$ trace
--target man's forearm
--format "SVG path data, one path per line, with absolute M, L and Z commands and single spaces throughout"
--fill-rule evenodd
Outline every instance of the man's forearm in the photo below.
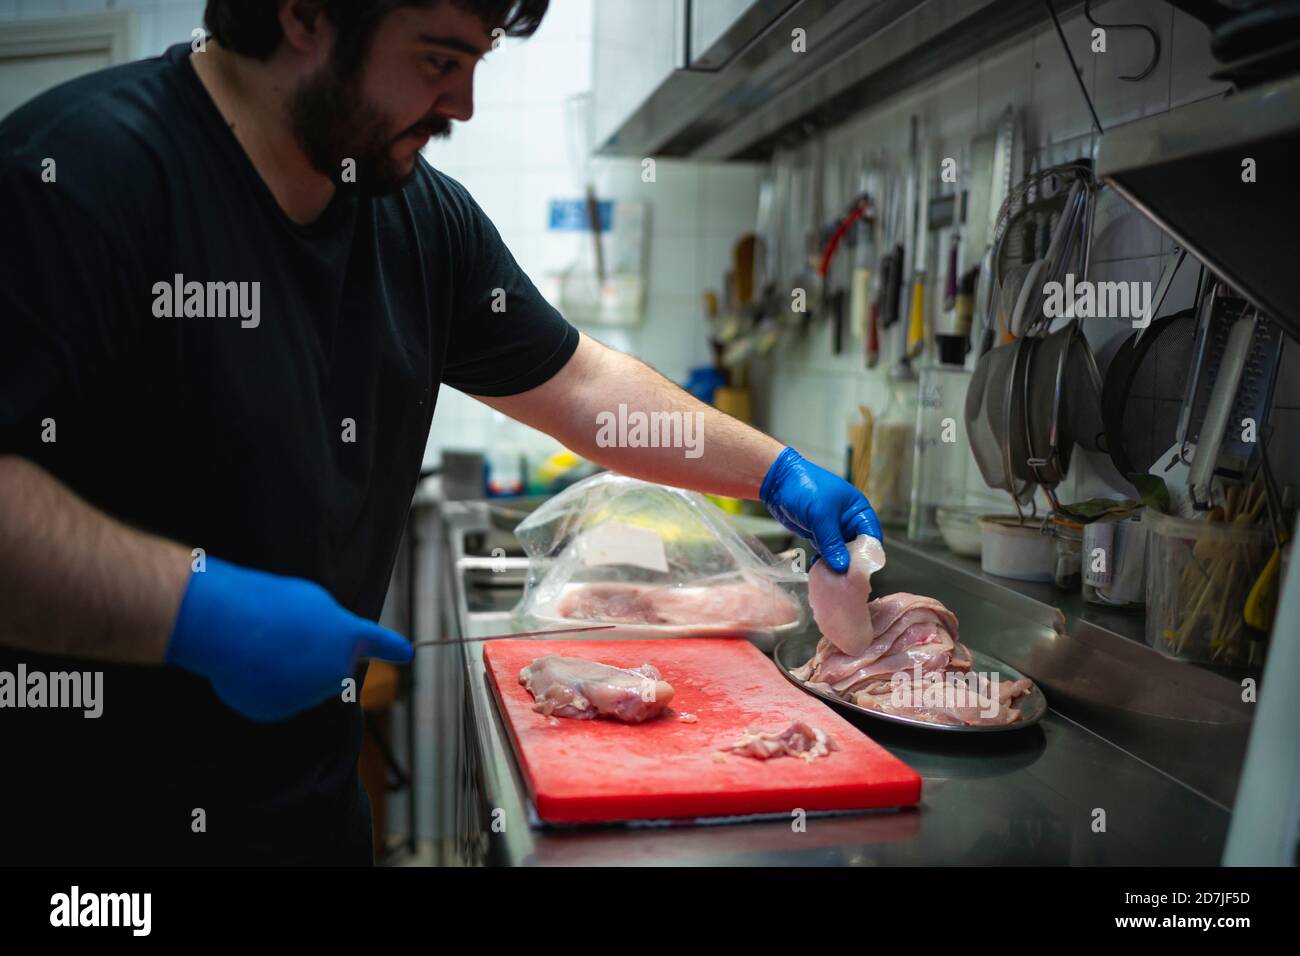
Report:
M 91 507 L 41 468 L 17 456 L 0 456 L 0 644 L 46 654 L 136 663 L 160 663 L 190 574 L 190 553 L 176 543 L 131 529 Z
M 784 446 L 774 438 L 702 402 L 638 360 L 616 352 L 627 364 L 608 382 L 610 398 L 596 403 L 600 408 L 587 411 L 593 421 L 604 412 L 605 437 L 625 432 L 611 444 L 601 444 L 601 426 L 593 426 L 594 436 L 585 448 L 569 447 L 601 465 L 633 477 L 710 494 L 756 500 L 765 474 Z M 642 412 L 646 435 L 659 424 L 660 448 L 633 441 L 636 418 L 629 429 L 620 424 L 633 412 Z M 677 413 L 681 414 L 683 441 L 675 445 Z
M 641 361 L 584 337 L 569 363 L 546 384 L 516 397 L 485 399 L 486 403 L 561 440 L 569 449 L 597 463 L 633 477 L 714 494 L 757 500 L 763 477 L 784 446 L 779 441 L 699 401 Z M 652 430 L 656 433 L 659 447 L 649 446 Z

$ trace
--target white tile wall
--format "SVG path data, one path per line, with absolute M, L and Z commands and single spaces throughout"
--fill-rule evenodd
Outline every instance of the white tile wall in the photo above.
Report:
M 31 19 L 89 14 L 115 10 L 130 10 L 135 25 L 132 56 L 138 58 L 156 55 L 172 43 L 189 40 L 191 30 L 201 25 L 204 0 L 0 0 L 0 21 L 7 19 Z
M 973 70 L 978 96 L 977 109 L 978 127 L 981 132 L 994 128 L 999 118 L 1008 107 L 1022 113 L 1028 106 L 1034 84 L 1035 66 L 1033 37 L 1010 43 L 999 50 L 993 50 L 981 57 Z
M 1117 193 L 1105 189 L 1099 197 L 1094 223 L 1092 254 L 1092 261 L 1097 262 L 1155 255 L 1162 252 L 1164 233 Z
M 546 270 L 563 266 L 560 245 L 548 242 L 547 215 L 551 199 L 577 197 L 583 194 L 588 167 L 581 162 L 582 151 L 570 143 L 565 105 L 572 96 L 588 91 L 591 82 L 592 0 L 554 0 L 538 34 L 526 41 L 508 40 L 484 61 L 476 78 L 476 115 L 470 123 L 459 125 L 450 141 L 432 144 L 425 153 L 432 164 L 461 180 L 491 217 L 522 267 L 539 283 Z M 675 381 L 684 381 L 690 368 L 710 361 L 700 305 L 704 288 L 720 289 L 734 239 L 754 226 L 760 167 L 657 161 L 655 182 L 644 183 L 639 159 L 592 159 L 588 168 L 601 198 L 643 201 L 651 208 L 646 311 L 643 325 L 627 329 L 583 328 L 601 341 L 639 356 Z M 488 408 L 442 391 L 426 458 L 435 461 L 442 448 L 469 442 L 479 448 Z M 548 448 L 550 439 L 510 423 L 500 440 L 531 448 Z
M 1147 68 L 1153 51 L 1151 38 L 1140 30 L 1105 29 L 1106 52 L 1097 56 L 1097 69 L 1093 92 L 1095 105 L 1105 129 L 1146 116 L 1166 111 L 1170 104 L 1171 57 L 1168 48 L 1173 26 L 1174 8 L 1166 4 L 1142 2 L 1138 0 L 1112 0 L 1095 6 L 1094 17 L 1101 23 L 1142 23 L 1153 29 L 1161 39 L 1162 53 L 1153 71 L 1141 81 L 1127 81 L 1120 77 L 1136 75 Z
M 1079 85 L 1080 78 L 1090 95 L 1093 91 L 1097 69 L 1097 58 L 1090 51 L 1090 40 L 1087 23 L 1080 18 L 1064 21 L 1063 29 L 1080 72 L 1078 79 L 1071 75 L 1070 63 L 1062 49 L 1059 35 L 1054 27 L 1050 26 L 1035 33 L 1033 40 L 1034 71 L 1030 101 L 1030 145 L 1045 146 L 1084 135 L 1093 130 L 1093 120 Z

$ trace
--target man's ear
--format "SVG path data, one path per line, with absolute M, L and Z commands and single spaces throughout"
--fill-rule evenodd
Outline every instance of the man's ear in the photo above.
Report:
M 279 18 L 285 42 L 295 53 L 312 59 L 332 44 L 334 37 L 333 26 L 325 12 L 324 4 L 319 0 L 279 0 Z

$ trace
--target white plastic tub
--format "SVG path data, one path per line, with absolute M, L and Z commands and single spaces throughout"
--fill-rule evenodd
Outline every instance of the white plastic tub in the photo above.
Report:
M 957 555 L 980 558 L 982 550 L 982 541 L 979 519 L 988 513 L 979 509 L 956 506 L 940 506 L 935 511 L 936 522 L 943 540 L 947 547 Z
M 980 518 L 978 522 L 981 534 L 981 567 L 987 573 L 1016 580 L 1035 582 L 1053 582 L 1056 560 L 1055 540 L 1049 529 L 1043 529 L 1041 519 L 1026 519 L 1023 526 L 1015 515 L 989 515 Z

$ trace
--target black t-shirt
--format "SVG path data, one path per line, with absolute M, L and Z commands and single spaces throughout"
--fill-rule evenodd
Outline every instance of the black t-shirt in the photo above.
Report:
M 465 188 L 423 163 L 403 191 L 374 200 L 337 195 L 316 223 L 301 227 L 284 215 L 197 78 L 184 44 L 159 57 L 88 75 L 37 97 L 0 124 L 0 452 L 28 456 L 98 508 L 124 522 L 249 567 L 314 580 L 357 614 L 378 618 L 417 479 L 440 381 L 475 395 L 513 395 L 545 382 L 576 349 L 578 334 L 537 292 Z M 5 765 L 0 826 L 0 862 L 28 837 L 44 859 L 347 861 L 369 852 L 355 766 L 363 727 L 359 705 L 332 700 L 294 719 L 269 725 L 247 721 L 222 705 L 205 681 L 176 668 L 117 666 L 26 653 L 0 645 L 0 671 L 103 671 L 103 716 L 86 720 L 79 711 L 0 709 Z M 192 833 L 196 808 L 205 812 L 207 833 Z

